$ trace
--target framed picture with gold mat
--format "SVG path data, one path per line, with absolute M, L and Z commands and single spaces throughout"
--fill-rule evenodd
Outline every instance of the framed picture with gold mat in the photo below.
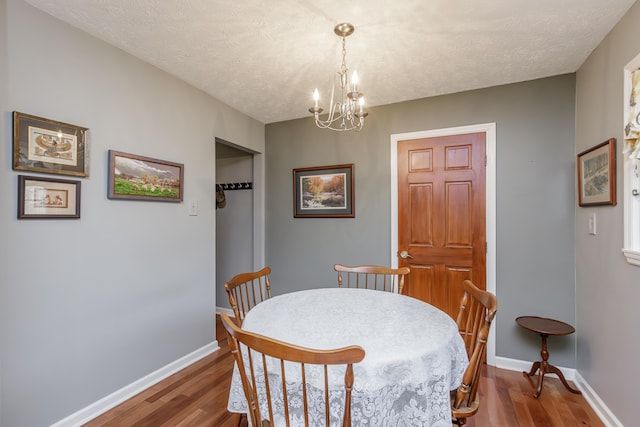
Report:
M 88 128 L 14 111 L 13 116 L 13 169 L 17 170 L 87 177 L 88 173 L 88 146 L 86 137 Z

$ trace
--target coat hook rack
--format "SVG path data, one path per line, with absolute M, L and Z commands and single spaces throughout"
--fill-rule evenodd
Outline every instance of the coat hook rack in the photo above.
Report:
M 224 191 L 243 190 L 251 190 L 252 188 L 252 182 L 238 182 L 234 183 L 227 183 L 217 184 L 221 186 Z

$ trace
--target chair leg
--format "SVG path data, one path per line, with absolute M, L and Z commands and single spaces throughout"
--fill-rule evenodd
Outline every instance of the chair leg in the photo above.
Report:
M 452 420 L 452 424 L 463 427 L 467 425 L 466 422 L 466 418 L 455 418 Z

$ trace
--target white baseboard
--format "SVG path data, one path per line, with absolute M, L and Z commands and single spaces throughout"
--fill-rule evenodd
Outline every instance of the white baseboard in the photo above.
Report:
M 227 314 L 231 317 L 234 317 L 233 309 L 221 307 L 216 307 L 216 314 L 221 314 L 219 313 L 223 312 Z
M 581 391 L 587 402 L 605 425 L 608 427 L 624 427 L 611 411 L 579 373 L 576 369 L 558 367 L 568 381 L 573 381 L 576 387 Z M 506 358 L 502 357 L 495 357 L 495 367 L 515 371 L 529 371 L 533 362 Z M 557 378 L 556 374 L 548 374 L 552 376 Z
M 496 367 L 509 370 L 516 371 L 525 371 L 529 372 L 532 366 L 532 362 L 506 358 L 502 357 L 496 357 Z M 566 379 L 573 382 L 577 370 L 569 368 L 557 367 L 562 372 Z M 552 376 L 557 378 L 556 374 L 548 374 Z
M 137 394 L 143 391 L 164 379 L 216 351 L 220 348 L 216 340 L 179 359 L 118 390 L 57 422 L 50 427 L 74 427 L 82 425 Z

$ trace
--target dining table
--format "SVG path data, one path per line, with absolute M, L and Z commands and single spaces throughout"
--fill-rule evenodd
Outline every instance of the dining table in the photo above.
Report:
M 365 359 L 353 365 L 355 379 L 352 396 L 351 415 L 353 426 L 400 426 L 451 427 L 450 391 L 458 387 L 468 363 L 467 353 L 455 322 L 448 314 L 425 302 L 402 294 L 359 288 L 331 288 L 302 290 L 275 296 L 258 304 L 248 312 L 242 324 L 242 329 L 300 346 L 318 349 L 331 349 L 359 344 L 365 351 Z M 231 412 L 248 413 L 247 404 L 236 364 L 232 378 L 227 408 Z M 343 393 L 344 383 L 337 382 L 333 386 Z M 312 420 L 310 425 L 324 425 L 324 420 Z M 338 399 L 330 405 L 345 403 Z M 266 402 L 260 401 L 261 408 L 266 406 Z M 335 420 L 335 425 L 341 425 L 339 420 Z

